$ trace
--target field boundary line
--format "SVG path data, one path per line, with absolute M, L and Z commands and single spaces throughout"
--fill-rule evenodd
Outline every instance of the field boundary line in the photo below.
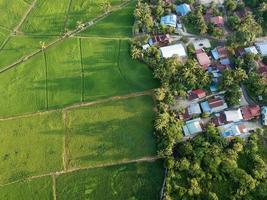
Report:
M 63 146 L 63 165 L 64 171 L 67 171 L 68 167 L 68 161 L 69 163 L 68 156 L 69 152 L 68 147 L 68 142 L 67 138 L 68 136 L 67 134 L 69 133 L 68 126 L 68 115 L 67 111 L 63 111 L 63 117 L 64 129 Z
M 85 88 L 84 73 L 83 57 L 82 48 L 82 43 L 81 38 L 78 38 L 79 44 L 80 61 L 81 71 L 81 102 L 84 102 L 84 96 L 85 96 L 84 94 L 85 90 L 84 92 Z
M 19 22 L 19 24 L 12 30 L 10 32 L 6 39 L 4 40 L 0 46 L 0 52 L 3 49 L 10 39 L 12 35 L 19 31 L 19 29 L 26 19 L 27 17 L 30 13 L 34 7 L 37 1 L 38 0 L 34 0 L 33 2 L 26 11 Z
M 51 110 L 38 111 L 33 113 L 28 113 L 20 115 L 17 115 L 5 117 L 0 118 L 0 122 L 2 121 L 6 121 L 18 119 L 27 118 L 37 116 L 39 116 L 55 112 L 58 112 L 71 110 L 83 107 L 87 107 L 92 106 L 99 104 L 111 102 L 113 101 L 124 100 L 137 97 L 144 96 L 152 96 L 154 91 L 152 88 L 151 90 L 147 90 L 142 92 L 129 93 L 129 94 L 122 95 L 109 97 L 105 99 L 100 99 L 100 100 L 77 103 L 72 105 L 67 106 L 64 108 L 51 109 Z
M 71 0 L 69 0 L 69 1 L 66 14 L 65 17 L 62 29 L 62 33 L 63 35 L 66 29 L 67 22 L 69 17 L 69 12 L 73 1 Z
M 133 38 L 127 37 L 120 37 L 122 38 L 118 37 L 110 37 L 94 36 L 83 36 L 77 35 L 73 35 L 71 36 L 70 37 L 70 38 L 74 38 L 89 39 L 96 39 L 111 40 L 130 40 Z
M 120 63 L 121 49 L 121 40 L 119 40 L 118 52 L 116 65 L 122 78 L 124 79 L 129 87 L 131 93 L 131 88 L 128 80 L 122 71 L 120 67 Z
M 79 33 L 84 31 L 94 25 L 100 21 L 104 19 L 114 12 L 124 8 L 125 7 L 130 3 L 133 2 L 137 1 L 135 0 L 128 0 L 110 10 L 109 12 L 102 14 L 87 22 L 83 28 L 77 28 L 61 37 L 60 37 L 54 41 L 53 41 L 47 45 L 46 45 L 45 49 L 49 49 L 50 48 L 54 45 L 61 41 L 63 41 L 68 38 Z M 23 57 L 11 64 L 6 66 L 3 66 L 0 70 L 0 74 L 1 74 L 11 69 L 16 67 L 19 64 L 33 57 L 41 52 L 42 50 L 39 49 L 28 55 Z M 2 49 L 0 45 L 0 52 L 1 50 Z
M 65 171 L 64 170 L 60 171 L 52 172 L 44 174 L 37 175 L 29 177 L 23 178 L 25 179 L 20 179 L 15 181 L 3 184 L 0 184 L 0 187 L 2 187 L 17 183 L 22 182 L 34 180 L 39 178 L 51 176 L 55 176 L 56 177 L 61 175 L 66 174 L 77 172 L 84 170 L 92 169 L 96 169 L 108 167 L 123 165 L 138 163 L 151 162 L 155 162 L 158 160 L 164 159 L 164 157 L 160 156 L 145 156 L 147 157 L 136 158 L 138 159 L 127 160 L 123 160 L 116 162 L 104 164 L 96 165 L 92 166 L 80 167 L 73 168 Z
M 37 1 L 38 0 L 34 0 L 30 6 L 27 10 L 26 12 L 22 17 L 18 25 L 15 27 L 14 32 L 15 34 L 18 30 L 19 31 L 20 28 L 25 21 L 27 17 L 28 17 L 32 10 L 34 8 Z
M 52 184 L 53 198 L 55 200 L 57 200 L 56 191 L 56 178 L 54 174 L 52 176 Z
M 47 52 L 43 51 L 44 60 L 45 68 L 45 92 L 46 104 L 46 108 L 48 111 L 48 73 L 47 58 L 46 53 Z

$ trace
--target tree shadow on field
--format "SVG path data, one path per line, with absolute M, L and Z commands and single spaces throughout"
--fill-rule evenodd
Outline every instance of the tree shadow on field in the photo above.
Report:
M 82 140 L 75 148 L 81 149 L 81 152 L 86 152 L 87 155 L 85 155 L 74 157 L 72 155 L 72 159 L 83 162 L 89 161 L 96 162 L 101 162 L 104 160 L 108 161 L 121 159 L 129 157 L 136 157 L 144 155 L 144 151 L 140 151 L 140 147 L 143 147 L 148 145 L 147 141 L 143 140 L 144 139 L 140 140 L 140 136 L 137 136 L 138 130 L 142 128 L 143 121 L 138 116 L 132 109 L 132 115 L 128 116 L 123 119 L 113 119 L 91 123 L 80 123 L 73 126 L 69 129 L 70 133 L 70 141 L 80 141 L 74 138 L 82 136 Z M 94 143 L 90 143 L 90 141 L 94 141 Z

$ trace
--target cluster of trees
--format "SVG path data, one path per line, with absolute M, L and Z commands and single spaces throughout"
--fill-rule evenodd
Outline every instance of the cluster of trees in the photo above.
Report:
M 233 31 L 232 34 L 229 35 L 228 40 L 228 44 L 233 47 L 236 48 L 240 46 L 249 45 L 253 42 L 254 42 L 256 37 L 261 35 L 262 33 L 262 28 L 260 24 L 256 21 L 254 15 L 253 17 L 252 13 L 246 11 L 245 8 L 244 4 L 242 2 L 238 3 L 232 3 L 235 1 L 231 0 L 227 0 L 229 1 L 225 1 L 225 5 L 227 8 L 230 7 L 229 12 L 228 10 L 229 16 L 227 22 L 228 27 Z M 238 11 L 241 12 L 246 13 L 244 18 L 241 19 L 234 11 Z
M 184 19 L 184 24 L 191 24 L 193 25 L 195 30 L 200 33 L 204 34 L 207 33 L 208 29 L 208 27 L 205 21 L 203 16 L 204 12 L 204 7 L 200 5 L 199 5 L 193 10 L 195 11 L 190 12 Z
M 228 200 L 246 199 L 264 199 L 266 196 L 266 164 L 260 155 L 259 151 L 257 134 L 252 135 L 247 141 L 238 138 L 228 141 L 220 135 L 218 131 L 213 125 L 209 125 L 206 129 L 205 133 L 199 135 L 193 139 L 182 143 L 182 133 L 183 121 L 177 118 L 177 113 L 174 112 L 171 107 L 175 101 L 176 96 L 185 96 L 188 90 L 200 88 L 205 90 L 210 86 L 211 78 L 205 69 L 201 68 L 195 59 L 194 52 L 190 46 L 188 47 L 189 53 L 189 58 L 185 61 L 178 57 L 174 57 L 167 59 L 161 59 L 160 53 L 159 49 L 153 46 L 145 50 L 142 49 L 142 44 L 146 43 L 148 39 L 148 35 L 143 34 L 132 41 L 131 54 L 134 59 L 138 59 L 148 64 L 154 72 L 154 77 L 159 80 L 161 84 L 160 88 L 155 90 L 155 98 L 157 102 L 157 109 L 154 126 L 154 132 L 158 147 L 158 154 L 166 157 L 166 167 L 168 170 L 166 181 L 164 200 L 185 199 L 200 199 L 215 200 L 224 199 Z M 240 85 L 244 83 L 248 84 L 250 78 L 249 74 L 255 71 L 254 66 L 257 58 L 248 55 L 240 59 L 235 59 L 237 70 L 225 70 L 222 78 L 221 89 L 226 91 L 225 98 L 229 105 L 233 105 L 238 104 L 241 96 Z M 172 4 L 166 4 L 159 0 L 151 0 L 146 3 L 139 1 L 135 13 L 136 19 L 142 21 L 142 15 L 146 12 L 155 19 L 160 15 L 173 11 Z M 203 31 L 207 32 L 210 28 L 205 23 L 203 16 L 203 7 L 200 6 L 185 19 L 192 20 L 190 23 L 197 24 L 197 27 L 206 26 Z M 155 29 L 155 25 L 151 25 L 151 29 L 141 26 L 140 29 L 145 33 L 150 33 L 154 31 L 161 34 L 162 28 Z M 226 1 L 229 7 L 233 6 L 230 1 Z M 199 20 L 197 23 L 193 20 Z M 238 25 L 236 31 L 239 31 Z M 189 0 L 188 3 L 193 3 Z
M 266 196 L 266 189 L 263 189 L 267 186 L 266 177 L 266 165 L 259 153 L 259 149 L 258 144 L 259 142 L 257 134 L 251 135 L 247 141 L 245 141 L 239 138 L 235 138 L 229 142 L 220 136 L 217 130 L 213 125 L 209 125 L 205 133 L 196 137 L 192 140 L 184 143 L 182 142 L 175 146 L 174 157 L 167 158 L 166 165 L 168 172 L 166 185 L 165 200 L 180 199 L 202 199 L 215 200 L 222 199 L 226 200 L 231 199 L 256 199 L 256 197 L 263 200 Z
M 239 104 L 242 94 L 240 87 L 241 84 L 247 79 L 247 75 L 245 71 L 243 69 L 239 68 L 235 69 L 237 70 L 232 70 L 228 69 L 223 72 L 222 75 L 222 79 L 220 83 L 220 89 L 224 91 L 225 91 L 225 100 L 229 106 L 234 106 Z
M 257 67 L 258 63 L 257 62 L 261 60 L 261 56 L 250 53 L 246 53 L 246 54 L 239 58 L 235 59 L 235 65 L 242 69 L 246 72 L 247 76 L 243 81 L 244 84 L 250 95 L 254 97 L 259 97 L 259 96 L 263 97 L 263 99 L 267 97 L 267 85 L 266 78 L 257 72 Z M 266 58 L 263 58 L 263 63 L 265 59 Z
M 267 1 L 265 0 L 244 0 L 246 6 L 250 7 L 252 9 L 258 23 L 262 25 L 263 29 L 265 29 L 265 33 L 266 32 L 267 26 L 266 22 L 267 20 Z
M 150 7 L 148 3 L 144 2 L 143 2 L 139 0 L 137 3 L 134 13 L 135 19 L 135 32 L 151 32 L 153 28 L 154 24 L 152 16 L 152 12 Z

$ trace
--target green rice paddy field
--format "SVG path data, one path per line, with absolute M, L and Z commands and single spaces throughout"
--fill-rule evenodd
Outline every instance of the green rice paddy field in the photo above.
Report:
M 153 101 L 149 91 L 157 87 L 158 83 L 153 78 L 152 72 L 143 64 L 130 58 L 129 51 L 133 20 L 132 14 L 135 5 L 135 1 L 129 3 L 120 8 L 121 0 L 111 0 L 111 9 L 116 9 L 107 16 L 82 32 L 65 39 L 50 46 L 49 44 L 62 36 L 66 30 L 74 30 L 79 20 L 83 23 L 91 20 L 103 14 L 102 1 L 90 0 L 0 0 L 0 126 L 0 199 L 26 199 L 109 199 L 159 199 L 163 178 L 163 167 L 162 162 L 156 159 L 156 149 L 153 134 Z M 39 50 L 37 54 L 25 60 L 30 55 Z M 20 64 L 11 65 L 21 60 Z

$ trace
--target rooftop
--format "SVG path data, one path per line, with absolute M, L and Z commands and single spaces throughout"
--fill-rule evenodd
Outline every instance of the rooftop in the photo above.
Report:
M 187 56 L 184 46 L 181 44 L 174 44 L 176 45 L 165 46 L 167 47 L 162 47 L 160 48 L 161 54 L 163 58 L 169 58 L 173 56 L 185 57 Z
M 190 11 L 191 13 L 191 10 L 190 5 L 184 3 L 184 4 L 177 5 L 176 7 L 176 11 L 177 13 L 182 15 L 183 16 L 187 15 Z
M 201 53 L 197 53 L 196 56 L 198 61 L 200 65 L 206 69 L 208 69 L 208 67 L 211 63 L 211 61 L 207 54 L 204 52 L 199 52 Z
M 161 25 L 163 25 L 170 26 L 175 28 L 176 26 L 177 20 L 177 16 L 175 14 L 171 14 L 169 15 L 168 15 L 161 17 L 161 22 L 160 20 Z

